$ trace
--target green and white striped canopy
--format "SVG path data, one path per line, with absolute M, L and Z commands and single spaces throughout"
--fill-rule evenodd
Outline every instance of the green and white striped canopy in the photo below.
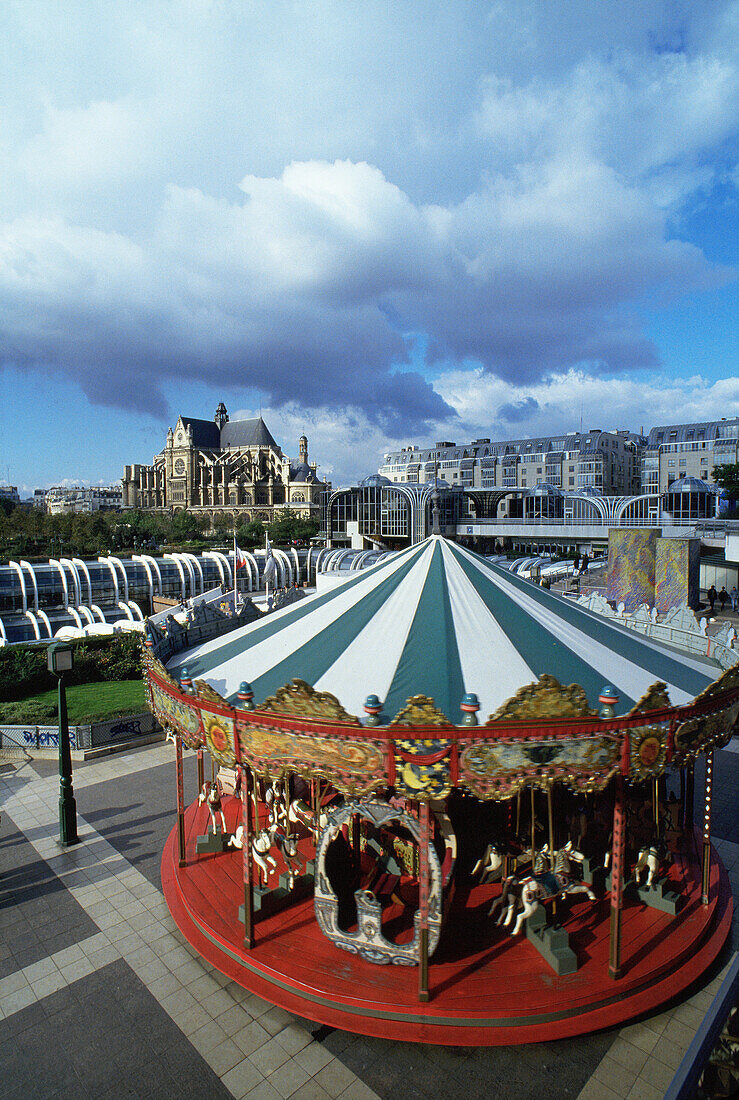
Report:
M 336 696 L 348 712 L 362 716 L 365 697 L 372 692 L 382 700 L 385 720 L 393 718 L 413 695 L 428 694 L 452 723 L 460 723 L 460 700 L 467 691 L 479 695 L 482 721 L 520 689 L 546 672 L 564 684 L 582 685 L 593 708 L 604 685 L 614 685 L 620 697 L 619 713 L 624 713 L 657 680 L 665 681 L 673 705 L 688 703 L 721 673 L 714 662 L 666 648 L 493 565 L 455 543 L 435 535 L 326 592 L 312 596 L 220 638 L 180 654 L 168 664 L 175 676 L 186 665 L 189 677 L 207 680 L 220 694 L 234 701 L 241 681 L 250 681 L 257 705 L 295 677 Z

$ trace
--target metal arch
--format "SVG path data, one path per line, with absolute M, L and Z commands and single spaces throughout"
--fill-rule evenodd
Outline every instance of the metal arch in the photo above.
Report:
M 26 560 L 20 559 L 20 566 L 27 569 L 33 582 L 34 594 L 34 610 L 38 613 L 39 605 L 39 599 L 37 579 L 32 564 Z
M 70 558 L 59 558 L 62 565 L 69 568 L 72 578 L 75 591 L 75 604 L 78 605 L 82 602 L 80 577 L 76 567 Z
M 87 582 L 88 598 L 88 603 L 91 603 L 93 598 L 91 578 L 85 562 L 79 558 L 73 558 L 72 561 L 78 569 L 81 569 L 85 576 Z
M 366 550 L 361 552 L 353 562 L 351 568 L 358 571 L 362 569 L 364 563 L 370 555 L 374 553 L 374 550 Z
M 7 636 L 2 618 L 0 616 L 0 638 L 2 638 L 3 644 L 8 644 Z
M 243 551 L 247 559 L 250 574 L 249 591 L 257 591 L 259 587 L 259 573 L 258 564 L 256 558 L 252 552 L 247 550 L 248 551 Z
M 71 604 L 67 604 L 66 611 L 74 620 L 76 625 L 80 630 L 84 629 L 82 621 L 75 607 L 74 608 Z
M 641 494 L 633 496 L 618 498 L 614 499 L 620 503 L 614 509 L 616 522 L 620 525 L 628 508 L 642 501 L 645 503 L 648 519 L 651 502 L 655 504 L 658 512 L 660 507 L 660 494 Z
M 230 589 L 234 587 L 232 573 L 231 564 L 227 555 L 219 551 L 211 551 L 210 553 L 217 561 L 222 563 L 225 567 L 228 575 L 227 578 L 222 574 L 224 583 L 227 589 Z
M 201 593 L 205 593 L 205 580 L 201 562 L 195 554 L 187 553 L 185 555 L 187 559 L 192 561 L 193 565 L 199 573 L 200 581 Z
M 317 576 L 324 556 L 330 554 L 334 548 L 328 547 L 322 547 L 318 552 L 315 565 L 315 572 Z
M 119 609 L 124 611 L 128 620 L 130 621 L 134 621 L 132 612 L 127 602 L 122 601 L 118 601 L 117 606 Z
M 575 506 L 585 504 L 593 508 L 602 525 L 606 525 L 608 521 L 608 517 L 609 507 L 607 503 L 608 498 L 604 498 L 574 493 L 564 493 L 564 500 L 565 518 L 569 504 L 572 508 L 572 524 L 588 522 L 581 516 L 575 518 Z
M 186 582 L 183 568 L 178 555 L 171 553 L 166 553 L 162 556 L 167 560 L 171 560 L 174 561 L 180 577 L 181 585 L 181 598 L 184 602 L 186 598 Z
M 334 570 L 338 572 L 341 568 L 342 563 L 347 556 L 356 552 L 352 549 L 345 549 L 340 552 L 335 561 L 334 566 Z
M 46 626 L 49 638 L 53 638 L 53 632 L 51 624 L 46 612 L 41 609 L 39 609 L 37 613 L 38 617 Z
M 94 619 L 91 610 L 85 605 L 79 603 L 78 610 L 81 615 L 84 614 L 89 624 L 94 624 Z
M 415 545 L 425 537 L 425 521 L 420 531 L 420 506 L 424 499 L 425 488 L 397 483 L 389 485 L 382 485 L 382 492 L 396 493 L 407 501 L 409 508 L 409 524 L 411 545 Z
M 133 600 L 128 600 L 128 606 L 131 610 L 136 612 L 139 617 L 139 621 L 143 622 L 145 621 L 145 617 L 142 612 L 140 607 L 137 602 Z
M 300 563 L 298 554 L 295 546 L 291 546 L 291 555 L 293 558 L 295 569 L 295 574 L 296 582 L 300 584 Z
M 144 563 L 149 562 L 151 565 L 157 577 L 159 589 L 158 594 L 163 595 L 163 585 L 161 573 L 158 563 L 154 557 L 150 555 L 140 555 L 141 559 Z
M 49 558 L 49 564 L 58 569 L 61 577 L 65 607 L 69 602 L 69 594 L 66 574 L 63 567 L 58 559 L 53 559 Z M 98 561 L 105 561 L 105 558 L 99 558 Z
M 110 570 L 113 581 L 114 589 L 114 598 L 116 602 L 120 599 L 119 585 L 117 572 L 110 557 L 103 556 L 99 556 L 97 561 L 107 565 Z
M 124 600 L 128 601 L 129 595 L 128 577 L 122 562 L 120 558 L 115 556 L 111 556 L 111 560 L 115 566 L 120 568 L 124 583 Z
M 29 619 L 34 629 L 35 639 L 40 641 L 40 633 L 37 619 L 32 611 L 26 609 L 25 617 Z
M 192 598 L 196 595 L 196 590 L 195 573 L 191 563 L 187 554 L 183 552 L 177 552 L 176 557 L 181 560 L 187 571 L 190 581 L 190 594 Z M 128 593 L 126 597 L 128 599 Z
M 283 584 L 292 583 L 293 575 L 292 568 L 292 564 L 288 555 L 282 550 L 278 548 L 273 548 L 273 555 L 280 555 L 278 561 L 282 561 L 284 558 L 283 571 L 283 577 L 288 577 L 287 581 L 283 580 Z
M 9 567 L 13 568 L 17 571 L 19 578 L 21 587 L 22 599 L 22 607 L 24 615 L 28 612 L 28 603 L 26 586 L 23 571 L 19 563 L 11 560 L 8 563 Z
M 220 555 L 213 551 L 204 551 L 202 556 L 215 562 L 218 568 L 222 585 L 226 588 L 225 575 L 222 562 L 220 559 Z
M 95 612 L 99 617 L 99 622 L 105 623 L 106 621 L 105 616 L 101 608 L 96 604 L 91 604 L 90 607 L 91 611 Z
M 153 603 L 154 592 L 154 588 L 152 572 L 149 564 L 142 555 L 134 555 L 131 560 L 141 563 L 144 567 L 148 582 L 149 588 L 149 598 Z

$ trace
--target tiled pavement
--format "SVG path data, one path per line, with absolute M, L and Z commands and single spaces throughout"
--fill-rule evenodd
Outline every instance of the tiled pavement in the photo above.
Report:
M 56 765 L 47 761 L 0 763 L 0 1076 L 3 1097 L 211 1097 L 316 1098 L 503 1096 L 608 1098 L 661 1097 L 721 979 L 718 973 L 686 1001 L 628 1027 L 579 1039 L 518 1047 L 473 1049 L 418 1046 L 359 1037 L 301 1020 L 251 995 L 202 962 L 181 936 L 168 912 L 160 890 L 159 863 L 164 840 L 174 821 L 172 747 L 161 745 L 75 767 L 75 784 L 82 844 L 64 852 L 56 845 L 58 782 Z M 739 839 L 733 801 L 739 775 L 739 753 L 718 752 L 714 833 L 736 891 L 739 884 Z M 739 943 L 735 918 L 733 941 Z

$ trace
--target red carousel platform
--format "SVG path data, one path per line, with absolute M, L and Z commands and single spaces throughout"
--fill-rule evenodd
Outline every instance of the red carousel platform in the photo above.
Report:
M 514 938 L 494 925 L 486 913 L 500 886 L 477 886 L 456 894 L 453 910 L 429 969 L 429 1003 L 419 1004 L 417 967 L 377 966 L 342 951 L 323 935 L 315 920 L 312 897 L 293 902 L 277 914 L 256 921 L 254 948 L 245 950 L 238 910 L 243 900 L 243 861 L 241 851 L 196 856 L 196 837 L 206 831 L 207 810 L 194 803 L 185 814 L 185 866 L 179 867 L 177 828 L 170 835 L 162 857 L 162 883 L 169 910 L 188 941 L 216 968 L 250 991 L 304 1018 L 366 1035 L 450 1045 L 505 1045 L 562 1038 L 613 1026 L 653 1010 L 687 989 L 716 959 L 730 932 L 733 905 L 726 873 L 716 854 L 712 853 L 708 904 L 701 904 L 700 837 L 693 837 L 670 866 L 670 884 L 685 901 L 675 917 L 625 898 L 622 919 L 622 977 L 615 981 L 608 975 L 610 902 L 608 892 L 595 904 L 578 899 L 562 903 L 557 915 L 577 951 L 579 966 L 575 973 L 557 977 L 524 935 Z M 241 802 L 230 798 L 224 805 L 229 829 L 240 820 Z

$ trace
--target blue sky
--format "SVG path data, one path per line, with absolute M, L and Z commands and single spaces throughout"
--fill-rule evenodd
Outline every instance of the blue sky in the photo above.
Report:
M 739 371 L 736 358 L 737 123 L 739 5 L 726 2 L 545 0 L 379 3 L 197 0 L 65 3 L 11 1 L 0 5 L 0 475 L 29 491 L 54 482 L 114 482 L 126 463 L 150 461 L 179 412 L 209 418 L 223 399 L 233 417 L 261 412 L 290 455 L 305 430 L 320 471 L 340 484 L 376 468 L 385 450 L 408 442 L 557 432 L 580 423 L 613 429 L 739 414 Z

